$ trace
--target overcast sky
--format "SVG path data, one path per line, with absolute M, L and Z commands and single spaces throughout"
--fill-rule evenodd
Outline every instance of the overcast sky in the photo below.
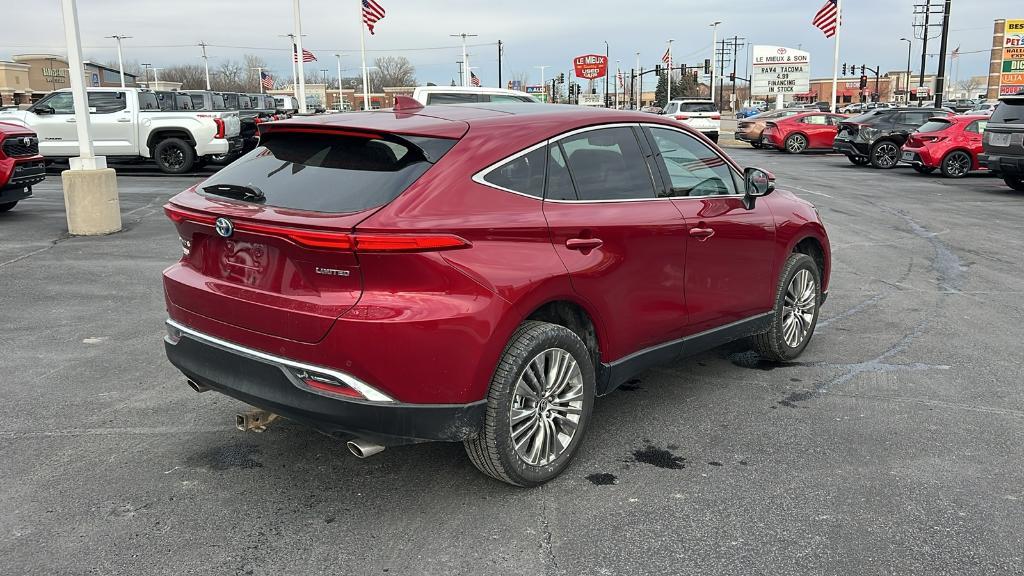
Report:
M 470 44 L 490 44 L 471 48 L 471 64 L 485 85 L 497 83 L 497 40 L 505 41 L 504 77 L 516 72 L 529 74 L 533 83 L 539 81 L 538 65 L 548 65 L 547 78 L 557 71 L 568 71 L 573 56 L 605 52 L 604 40 L 609 42 L 612 63 L 621 58 L 623 69 L 635 65 L 637 51 L 645 68 L 655 65 L 665 50 L 666 40 L 673 38 L 676 63 L 696 64 L 711 55 L 711 21 L 721 20 L 720 37 L 737 35 L 752 43 L 799 46 L 811 53 L 813 76 L 830 76 L 833 44 L 809 23 L 822 3 L 818 0 L 776 0 L 771 2 L 688 0 L 594 0 L 582 1 L 520 0 L 499 3 L 464 0 L 378 0 L 388 12 L 374 36 L 367 35 L 367 60 L 379 55 L 402 55 L 414 62 L 419 82 L 449 83 L 457 74 L 458 42 L 448 35 L 464 32 L 479 35 Z M 200 61 L 197 41 L 208 42 L 211 68 L 224 59 L 240 59 L 245 52 L 263 56 L 277 76 L 290 76 L 288 40 L 279 36 L 293 31 L 292 0 L 78 0 L 80 24 L 86 58 L 103 62 L 117 57 L 112 41 L 103 37 L 119 33 L 134 37 L 124 41 L 125 59 L 161 66 Z M 912 35 L 913 3 L 925 0 L 846 0 L 841 60 L 895 71 L 906 67 L 907 46 L 899 37 Z M 360 3 L 356 0 L 302 0 L 304 44 L 320 58 L 313 68 L 337 69 L 334 54 L 342 51 L 345 75 L 356 75 L 359 64 Z M 1024 5 L 1017 0 L 953 0 L 950 49 L 961 46 L 959 78 L 986 74 L 994 18 L 1024 18 Z M 3 33 L 0 37 L 0 60 L 24 52 L 65 53 L 59 0 L 2 0 Z M 914 40 L 914 70 L 920 66 L 920 40 Z M 939 40 L 929 41 L 929 53 L 938 53 Z M 931 57 L 929 71 L 937 67 L 937 57 Z M 742 70 L 747 54 L 738 58 Z

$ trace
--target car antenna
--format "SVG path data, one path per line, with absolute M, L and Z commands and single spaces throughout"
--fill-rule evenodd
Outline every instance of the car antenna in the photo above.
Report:
M 413 111 L 423 109 L 424 107 L 420 102 L 411 97 L 400 95 L 395 97 L 395 100 L 393 110 L 398 111 Z

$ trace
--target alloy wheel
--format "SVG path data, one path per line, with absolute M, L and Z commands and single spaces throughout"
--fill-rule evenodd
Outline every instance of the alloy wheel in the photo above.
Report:
M 786 141 L 785 144 L 788 151 L 795 154 L 800 153 L 806 149 L 807 145 L 807 141 L 804 136 L 798 134 L 790 136 Z
M 185 159 L 183 151 L 178 148 L 173 146 L 169 146 L 162 151 L 161 156 L 161 161 L 167 168 L 174 169 L 181 168 L 184 164 Z
M 816 288 L 815 281 L 810 271 L 802 268 L 791 280 L 788 286 L 783 307 L 783 337 L 787 345 L 792 348 L 798 347 L 807 336 L 814 320 L 816 301 Z
M 970 171 L 971 163 L 971 159 L 966 153 L 957 151 L 951 154 L 945 159 L 945 172 L 947 176 L 956 178 L 964 176 Z
M 534 466 L 548 465 L 558 458 L 569 446 L 577 431 L 583 408 L 584 390 L 583 377 L 575 358 L 564 349 L 552 348 L 539 353 L 529 362 L 515 385 L 511 406 L 509 421 L 512 441 L 517 455 L 525 462 Z
M 888 168 L 895 166 L 899 158 L 899 150 L 894 144 L 886 142 L 877 146 L 874 153 L 874 159 L 879 167 Z

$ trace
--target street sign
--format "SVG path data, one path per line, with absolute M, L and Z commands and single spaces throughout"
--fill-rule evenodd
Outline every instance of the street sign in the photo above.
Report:
M 579 97 L 579 104 L 583 106 L 603 106 L 602 96 L 598 94 L 581 94 Z
M 595 54 L 576 57 L 574 60 L 575 77 L 591 80 L 607 76 L 607 57 Z
M 753 56 L 752 95 L 793 95 L 810 91 L 810 56 L 808 52 L 778 46 L 757 45 L 753 47 Z
M 1024 20 L 1006 20 L 1002 54 L 999 96 L 1012 95 L 1024 90 Z
M 529 94 L 541 94 L 545 93 L 545 86 L 541 85 L 527 85 L 525 91 Z

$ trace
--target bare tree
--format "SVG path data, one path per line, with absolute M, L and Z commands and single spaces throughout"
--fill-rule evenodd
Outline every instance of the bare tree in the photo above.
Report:
M 144 70 L 140 63 L 136 60 L 129 61 L 124 61 L 124 73 L 136 76 L 140 81 L 144 80 L 143 75 Z M 104 63 L 104 66 L 118 71 L 118 61 L 114 59 Z
M 260 56 L 249 54 L 243 55 L 244 69 L 244 81 L 245 89 L 250 91 L 257 90 L 260 84 L 261 80 L 259 76 L 259 68 L 265 72 L 272 75 L 265 60 Z
M 211 73 L 211 86 L 213 90 L 224 91 L 237 92 L 245 90 L 244 84 L 246 77 L 246 71 L 243 65 L 237 61 L 231 60 L 224 60 L 218 67 L 214 73 Z
M 525 88 L 529 83 L 530 78 L 528 72 L 518 71 L 510 74 L 510 80 L 514 83 L 518 82 L 522 86 Z
M 204 66 L 197 64 L 185 64 L 165 68 L 161 70 L 160 75 L 161 80 L 172 82 L 177 82 L 182 84 L 182 89 L 189 90 L 200 90 L 205 89 L 205 75 Z
M 374 62 L 375 69 L 370 71 L 369 78 L 371 91 L 376 92 L 382 91 L 384 87 L 416 86 L 415 68 L 407 58 L 401 57 L 386 56 L 376 58 Z
M 979 78 L 972 77 L 957 83 L 956 88 L 963 93 L 969 98 L 973 98 L 982 90 L 983 86 L 982 84 L 978 82 Z

